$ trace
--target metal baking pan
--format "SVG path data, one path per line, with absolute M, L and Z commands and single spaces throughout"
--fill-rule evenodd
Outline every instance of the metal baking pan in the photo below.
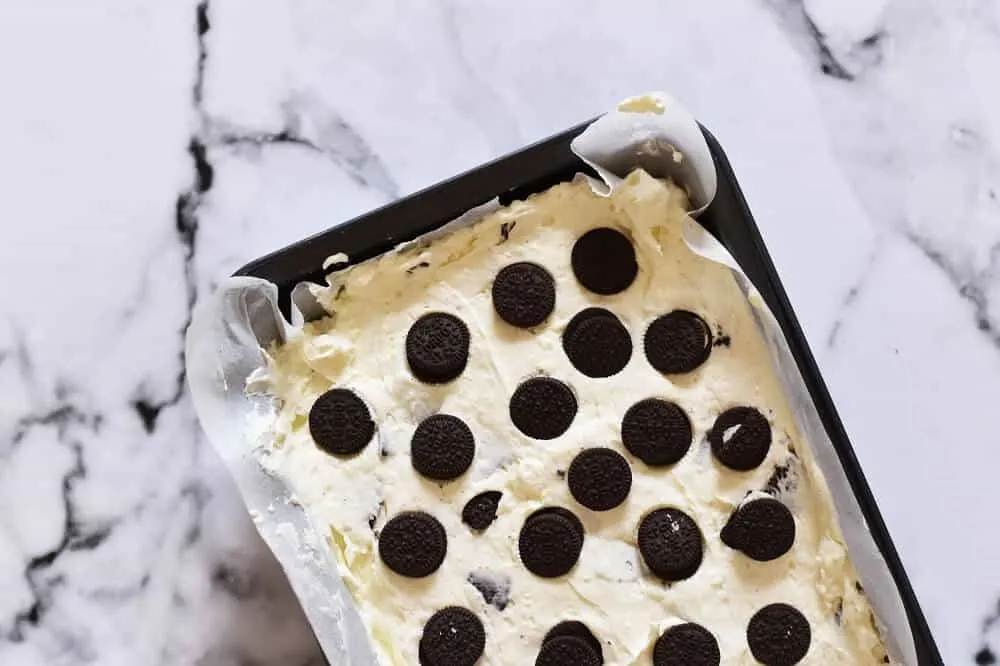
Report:
M 504 205 L 572 179 L 577 172 L 594 173 L 570 150 L 571 141 L 593 121 L 589 121 L 547 139 L 404 198 L 249 263 L 234 274 L 262 278 L 278 285 L 280 310 L 289 319 L 291 290 L 301 281 L 324 282 L 323 260 L 337 252 L 346 253 L 352 264 L 364 261 L 438 228 L 473 208 L 496 198 Z M 918 666 L 935 666 L 943 663 L 912 588 L 832 400 L 729 163 L 718 141 L 702 126 L 717 171 L 718 188 L 713 201 L 697 220 L 729 250 L 759 291 L 777 319 L 866 520 L 871 533 L 892 574 L 906 610 L 918 657 Z

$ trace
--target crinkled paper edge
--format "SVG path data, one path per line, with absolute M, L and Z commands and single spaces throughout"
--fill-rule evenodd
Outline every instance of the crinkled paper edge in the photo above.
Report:
M 246 389 L 254 374 L 265 367 L 264 347 L 285 341 L 289 327 L 278 311 L 276 285 L 256 278 L 236 277 L 227 279 L 196 307 L 186 342 L 188 380 L 199 419 L 210 440 L 232 472 L 257 529 L 284 568 L 326 656 L 333 665 L 374 666 L 379 663 L 362 622 L 325 542 L 327 527 L 314 528 L 284 482 L 266 471 L 270 429 L 278 407 L 266 396 L 250 394 Z M 838 456 L 817 411 L 775 317 L 727 250 L 690 217 L 685 226 L 685 241 L 701 256 L 729 267 L 751 305 L 799 427 L 830 490 L 850 557 L 883 626 L 883 637 L 894 663 L 917 665 L 914 642 L 899 591 L 873 539 Z M 684 185 L 695 207 L 691 214 L 697 216 L 714 198 L 717 182 L 711 153 L 695 119 L 668 94 L 654 93 L 628 99 L 594 123 L 572 143 L 573 151 L 596 170 L 601 179 L 589 179 L 595 192 L 606 195 L 633 169 L 639 167 L 656 176 L 669 176 Z M 316 304 L 302 284 L 294 291 L 294 323 L 317 316 Z M 433 233 L 434 238 L 458 225 L 471 223 L 497 207 L 494 201 L 474 210 Z

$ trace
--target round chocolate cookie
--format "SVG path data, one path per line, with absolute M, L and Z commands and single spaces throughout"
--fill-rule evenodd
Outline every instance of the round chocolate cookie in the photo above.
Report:
M 691 577 L 699 569 L 703 556 L 703 542 L 701 532 L 693 519 L 679 509 L 671 508 L 661 508 L 650 512 L 641 520 L 638 530 L 637 538 L 640 554 L 647 567 L 658 577 L 666 581 L 679 581 Z
M 569 359 L 575 368 L 588 377 L 597 378 L 609 377 L 621 371 L 632 357 L 632 341 L 626 328 L 614 314 L 604 308 L 587 308 L 574 316 L 567 326 L 562 337 L 563 347 Z
M 464 607 L 450 606 L 442 609 L 434 613 L 425 625 L 419 643 L 418 658 L 421 666 L 473 666 L 481 657 L 485 647 L 486 637 L 483 622 L 474 614 Z
M 721 656 L 717 640 L 712 633 L 699 624 L 693 623 L 686 623 L 671 627 L 664 632 L 655 643 L 653 651 L 653 666 L 720 666 Z
M 565 383 L 550 377 L 536 377 L 524 381 L 515 391 L 510 401 L 509 408 L 510 417 L 515 426 L 524 434 L 535 439 L 548 440 L 560 436 L 569 428 L 577 412 L 577 401 L 572 391 Z
M 691 372 L 707 360 L 712 348 L 712 333 L 707 323 L 700 316 L 685 310 L 675 310 L 654 320 L 645 333 L 644 342 L 645 353 L 650 364 L 658 371 L 665 374 L 678 374 Z
M 598 657 L 600 663 L 603 663 L 603 650 L 600 642 L 589 629 L 585 624 L 579 621 L 570 620 L 561 622 L 550 629 L 546 634 L 542 641 L 543 645 L 553 639 L 566 636 L 573 637 L 583 640 L 595 653 Z
M 762 463 L 766 457 L 772 440 L 771 428 L 766 418 L 756 408 L 740 406 L 728 409 L 717 418 L 708 435 L 712 451 L 717 460 L 728 468 L 738 471 L 746 471 L 754 469 Z
M 454 315 L 440 312 L 435 312 L 421 316 L 411 327 L 407 333 L 405 347 L 408 364 L 415 377 L 420 381 L 431 384 L 447 383 L 458 377 L 465 368 L 468 360 L 470 341 L 470 333 L 465 323 Z
M 605 511 L 615 508 L 624 502 L 630 491 L 632 483 L 632 474 L 627 460 L 617 452 L 609 448 L 591 448 L 583 451 L 574 458 L 568 469 L 567 478 L 569 489 L 575 500 L 585 507 L 595 511 Z
M 429 514 L 418 511 L 409 511 L 398 514 L 386 523 L 379 536 L 378 547 L 380 558 L 389 569 L 400 575 L 411 578 L 419 578 L 427 576 L 435 572 L 443 562 L 447 549 L 447 536 L 444 528 L 438 520 Z
M 475 447 L 473 434 L 465 422 L 455 416 L 444 414 L 436 414 L 422 421 L 415 430 L 411 442 L 411 459 L 414 469 L 423 476 L 433 480 L 446 481 L 458 478 L 471 466 L 474 457 Z
M 615 294 L 623 291 L 631 285 L 637 275 L 638 269 L 634 247 L 629 239 L 620 231 L 606 227 L 589 230 L 575 242 L 571 256 L 572 267 L 577 280 L 589 291 L 603 295 Z
M 573 636 L 559 636 L 543 643 L 535 662 L 535 666 L 601 666 L 602 662 L 599 654 L 595 653 L 584 639 Z
M 690 421 L 683 409 L 674 403 L 655 398 L 648 398 L 638 402 L 628 409 L 623 419 L 621 433 L 624 446 L 633 455 L 648 465 L 655 467 L 675 464 L 686 454 L 692 443 L 693 435 Z
M 800 611 L 790 605 L 782 603 L 776 603 L 764 607 L 751 618 L 747 628 L 747 640 L 754 658 L 766 666 L 792 666 L 805 658 L 811 643 L 811 629 L 807 620 Z
M 473 530 L 482 531 L 488 528 L 496 518 L 497 509 L 502 496 L 501 491 L 485 491 L 471 498 L 465 505 L 462 511 L 462 521 Z
M 550 507 L 534 512 L 525 522 L 519 534 L 518 547 L 521 560 L 525 567 L 535 575 L 547 578 L 559 577 L 569 572 L 575 565 L 582 549 L 584 534 L 582 523 L 571 511 L 557 507 Z
M 507 266 L 500 270 L 492 284 L 492 297 L 494 308 L 498 316 L 507 323 L 520 328 L 529 328 L 537 326 L 546 320 L 554 309 L 556 295 L 554 278 L 544 268 L 529 262 L 518 262 Z
M 334 388 L 321 395 L 313 404 L 310 410 L 308 419 L 310 434 L 318 447 L 329 454 L 340 456 L 347 456 L 356 454 L 363 450 L 374 435 L 375 424 L 366 405 L 355 393 L 347 389 Z
M 790 550 L 794 543 L 796 532 L 795 521 L 790 511 L 782 502 L 772 498 L 758 498 L 746 502 L 731 515 L 721 532 L 721 540 L 728 546 L 745 554 L 752 559 L 758 561 L 770 561 L 780 557 Z

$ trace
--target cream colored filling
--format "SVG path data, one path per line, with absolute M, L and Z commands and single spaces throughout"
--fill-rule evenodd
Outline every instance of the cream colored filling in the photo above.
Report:
M 796 427 L 746 301 L 727 268 L 694 255 L 680 238 L 687 202 L 681 189 L 636 171 L 608 198 L 595 195 L 584 181 L 562 184 L 428 243 L 386 255 L 340 272 L 318 298 L 333 316 L 308 325 L 272 354 L 267 382 L 282 403 L 268 465 L 287 482 L 316 525 L 329 529 L 328 541 L 385 666 L 417 665 L 417 645 L 425 621 L 440 607 L 462 604 L 482 618 L 488 637 L 482 665 L 533 664 L 545 631 L 562 619 L 582 620 L 603 643 L 606 665 L 651 664 L 650 647 L 665 628 L 687 620 L 700 623 L 717 636 L 724 664 L 755 664 L 746 642 L 746 625 L 755 611 L 772 602 L 791 603 L 809 619 L 813 635 L 805 664 L 880 664 L 885 654 L 845 548 L 824 481 Z M 772 563 L 756 562 L 722 544 L 718 533 L 747 492 L 763 489 L 778 464 L 791 469 L 780 495 L 795 515 L 798 536 L 791 551 Z M 645 570 L 635 544 L 635 530 L 643 514 L 661 505 L 678 507 L 695 519 L 704 535 L 705 559 L 693 578 L 667 586 Z M 629 455 L 620 442 L 620 422 L 629 405 L 654 395 L 678 403 L 688 412 L 695 434 L 690 452 L 672 468 L 651 468 Z M 456 381 L 443 386 L 422 385 L 409 372 L 403 351 L 407 329 L 421 314 L 434 311 L 452 312 L 468 324 L 472 338 L 468 367 Z M 708 362 L 689 375 L 665 377 L 651 368 L 642 351 L 642 332 L 655 317 L 680 307 L 698 313 L 732 343 L 714 348 Z M 549 580 L 534 576 L 519 563 L 516 538 L 527 515 L 546 505 L 566 506 L 579 516 L 587 531 L 579 564 L 564 578 Z M 612 310 L 631 332 L 634 350 L 628 366 L 614 377 L 593 380 L 573 369 L 561 347 L 561 333 L 572 316 L 589 305 Z M 439 571 L 423 580 L 406 579 L 389 571 L 378 558 L 376 532 L 392 515 L 413 508 L 434 514 L 448 532 L 448 553 Z M 569 261 L 574 239 L 599 225 L 617 227 L 633 240 L 640 269 L 636 281 L 623 293 L 605 298 L 587 292 L 576 282 Z M 355 458 L 337 459 L 316 449 L 306 422 L 313 400 L 333 386 L 348 387 L 364 397 L 378 426 L 375 440 Z M 455 415 L 471 426 L 478 447 L 472 469 L 458 480 L 443 485 L 419 477 L 410 466 L 409 442 L 417 423 L 438 411 Z M 556 278 L 557 309 L 545 324 L 529 332 L 510 327 L 494 314 L 489 290 L 497 270 L 517 260 L 541 264 Z M 580 407 L 571 428 L 556 440 L 535 441 L 518 432 L 508 417 L 508 400 L 521 380 L 543 373 L 569 383 Z M 625 504 L 600 514 L 575 503 L 561 474 L 578 451 L 591 446 L 610 446 L 628 457 L 635 479 Z M 732 405 L 755 405 L 771 422 L 775 439 L 765 463 L 752 472 L 726 471 L 712 456 L 705 437 L 719 413 Z M 467 499 L 485 490 L 503 490 L 497 521 L 483 534 L 473 533 L 460 520 Z M 471 572 L 510 582 L 510 602 L 501 613 L 467 580 Z M 501 225 L 509 229 L 509 240 L 501 242 Z

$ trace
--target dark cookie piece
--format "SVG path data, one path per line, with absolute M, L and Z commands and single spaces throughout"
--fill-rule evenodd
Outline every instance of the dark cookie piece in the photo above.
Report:
M 413 324 L 407 334 L 405 347 L 408 364 L 415 377 L 422 382 L 433 384 L 446 383 L 458 377 L 465 368 L 468 360 L 470 340 L 470 333 L 465 323 L 453 315 L 446 313 L 436 312 L 423 315 Z
M 569 489 L 575 500 L 585 507 L 595 511 L 605 511 L 615 508 L 625 501 L 630 491 L 632 483 L 632 474 L 628 463 L 624 457 L 610 448 L 591 448 L 583 451 L 576 456 L 569 467 L 567 476 Z
M 492 284 L 492 297 L 494 308 L 498 316 L 507 323 L 520 328 L 530 328 L 538 325 L 547 319 L 554 309 L 556 295 L 554 278 L 543 267 L 528 262 L 518 262 L 507 266 L 500 270 Z
M 626 328 L 612 312 L 602 308 L 587 308 L 574 316 L 565 329 L 562 339 L 564 350 L 574 367 L 588 377 L 597 378 L 609 377 L 621 371 L 632 357 L 632 341 Z
M 686 623 L 671 627 L 664 632 L 655 643 L 653 651 L 653 666 L 720 666 L 721 656 L 717 640 L 712 633 L 699 624 L 693 623 Z
M 355 393 L 347 389 L 334 388 L 321 395 L 311 407 L 308 418 L 310 433 L 317 447 L 330 454 L 340 456 L 354 455 L 362 451 L 374 435 L 375 424 L 366 405 Z
M 771 475 L 765 484 L 763 491 L 773 495 L 777 495 L 785 493 L 794 492 L 797 480 L 795 468 L 797 461 L 797 457 L 793 454 L 786 462 L 776 465 Z
M 506 576 L 487 572 L 471 572 L 466 580 L 475 587 L 482 595 L 486 603 L 490 604 L 499 611 L 504 611 L 510 600 L 510 578 Z
M 637 536 L 639 550 L 645 564 L 656 576 L 666 581 L 679 581 L 691 577 L 699 569 L 703 556 L 703 542 L 701 532 L 693 519 L 683 512 L 674 508 L 661 508 L 648 513 L 640 523 Z
M 712 348 L 712 334 L 708 325 L 701 317 L 691 312 L 683 310 L 675 310 L 654 320 L 647 330 L 644 339 L 645 353 L 650 364 L 657 370 L 665 374 L 678 374 L 691 372 L 707 360 Z
M 516 389 L 510 401 L 509 410 L 511 420 L 520 431 L 530 437 L 543 440 L 553 439 L 561 435 L 569 428 L 577 412 L 577 402 L 573 393 L 565 383 L 550 377 L 535 377 L 525 381 Z
M 543 643 L 535 662 L 535 666 L 601 666 L 602 661 L 598 654 L 594 652 L 585 640 L 572 636 L 560 636 Z
M 792 666 L 802 660 L 808 652 L 811 641 L 811 628 L 806 618 L 795 607 L 782 603 L 776 603 L 764 607 L 751 618 L 747 628 L 747 640 L 754 658 L 766 666 Z
M 649 466 L 665 466 L 675 464 L 686 454 L 692 443 L 693 435 L 690 421 L 683 409 L 673 403 L 655 398 L 647 398 L 635 404 L 627 410 L 622 422 L 622 441 L 627 450 Z
M 737 471 L 749 471 L 760 465 L 766 457 L 772 440 L 771 427 L 767 420 L 757 409 L 750 407 L 735 407 L 722 412 L 707 435 L 714 455 L 724 466 Z
M 383 562 L 389 569 L 402 576 L 413 578 L 425 577 L 435 572 L 443 562 L 447 549 L 447 536 L 444 528 L 438 520 L 427 513 L 416 511 L 409 511 L 398 514 L 387 522 L 380 533 L 378 544 L 379 555 Z
M 732 341 L 730 336 L 726 334 L 722 333 L 722 331 L 718 331 L 713 342 L 713 346 L 720 347 L 731 347 Z
M 440 610 L 433 614 L 426 624 L 419 642 L 419 663 L 423 666 L 473 666 L 483 654 L 486 638 L 482 621 L 468 609 L 452 606 Z
M 747 501 L 732 514 L 721 532 L 721 540 L 728 546 L 745 554 L 752 559 L 763 562 L 774 560 L 788 552 L 794 543 L 796 532 L 795 521 L 789 509 L 781 502 L 772 498 L 760 498 Z
M 577 280 L 588 290 L 601 295 L 610 295 L 624 291 L 632 284 L 638 272 L 635 251 L 631 241 L 621 232 L 611 228 L 605 227 L 590 230 L 576 241 L 572 250 L 571 259 L 572 267 Z
M 505 242 L 509 240 L 510 234 L 516 226 L 516 221 L 509 222 L 505 222 L 501 224 L 500 229 L 501 243 Z
M 406 269 L 406 273 L 411 275 L 418 270 L 424 268 L 428 268 L 430 265 L 430 263 L 426 261 L 421 261 L 414 265 L 413 265 Z
M 537 511 L 527 518 L 519 534 L 518 547 L 521 560 L 525 567 L 534 574 L 541 577 L 554 578 L 568 573 L 575 565 L 583 548 L 584 530 L 580 520 L 568 510 L 556 506 Z
M 542 641 L 543 645 L 553 639 L 566 636 L 573 637 L 583 640 L 597 655 L 601 663 L 603 663 L 603 650 L 600 642 L 583 622 L 570 620 L 561 622 L 550 629 L 546 634 Z
M 473 434 L 465 422 L 455 416 L 444 414 L 436 414 L 422 421 L 416 429 L 411 441 L 411 459 L 414 469 L 423 476 L 437 481 L 448 481 L 459 477 L 471 466 L 474 457 L 475 447 Z
M 368 520 L 369 527 L 376 533 L 375 526 L 384 512 L 384 500 L 379 499 L 375 508 L 369 515 Z
M 473 530 L 482 531 L 488 528 L 496 518 L 497 509 L 502 496 L 501 491 L 486 491 L 471 498 L 464 507 L 462 513 L 462 521 Z

